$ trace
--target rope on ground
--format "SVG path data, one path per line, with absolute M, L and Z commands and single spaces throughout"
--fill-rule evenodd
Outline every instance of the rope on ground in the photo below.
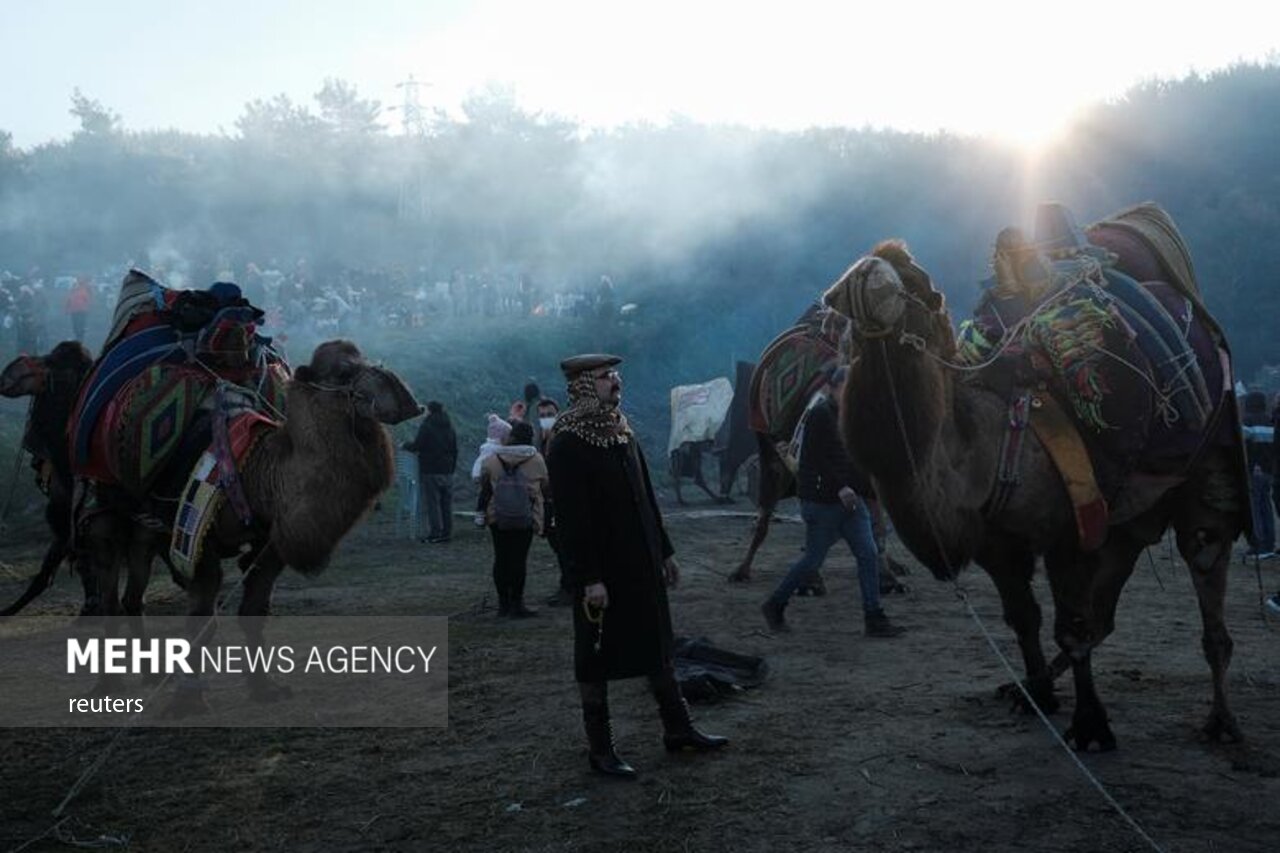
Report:
M 963 603 L 997 658 L 1012 677 L 1014 684 L 1056 742 L 1107 803 L 1146 844 L 1157 853 L 1164 853 L 1163 849 L 1110 793 L 1067 743 L 1030 693 L 1007 658 L 1003 653 L 970 601 L 964 588 L 955 580 L 957 573 L 950 564 L 932 516 L 926 516 L 931 535 L 952 581 L 956 595 Z M 887 382 L 899 430 L 909 463 L 913 480 L 919 482 L 919 472 L 898 397 L 892 370 L 887 370 Z M 880 340 L 881 355 L 887 368 L 889 361 L 885 342 Z
M 1148 560 L 1150 567 L 1157 582 L 1162 592 L 1165 592 L 1165 587 L 1159 573 L 1155 562 L 1149 548 L 1144 548 L 1144 553 Z
M 115 748 L 124 734 L 129 731 L 140 715 L 141 711 L 135 711 L 126 720 L 108 742 L 99 755 L 71 786 L 61 802 L 52 812 L 54 817 L 60 817 L 66 808 L 104 764 Z M 247 577 L 257 568 L 258 561 L 267 548 L 263 548 L 250 566 L 240 576 L 237 582 L 215 606 L 213 612 L 197 633 L 197 637 L 202 636 L 210 627 L 220 614 L 227 601 L 242 587 Z M 168 683 L 173 674 L 167 672 L 145 698 L 143 705 L 150 704 L 150 699 L 154 698 Z

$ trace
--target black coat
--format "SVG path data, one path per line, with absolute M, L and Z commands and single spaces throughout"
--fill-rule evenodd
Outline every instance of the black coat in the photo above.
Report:
M 418 456 L 419 475 L 453 474 L 456 468 L 458 451 L 456 434 L 447 415 L 428 414 L 421 423 L 415 440 L 405 445 L 405 449 L 416 452 Z
M 548 462 L 560 545 L 575 586 L 574 628 L 575 674 L 578 681 L 592 682 L 660 673 L 671 658 L 673 638 L 663 567 L 663 561 L 674 553 L 662 523 L 644 458 L 635 441 L 606 448 L 596 447 L 568 432 L 558 432 L 551 441 Z M 601 651 L 594 651 L 598 628 L 587 620 L 581 604 L 583 588 L 598 581 L 604 583 L 610 603 L 605 613 Z
M 803 500 L 832 504 L 839 502 L 839 491 L 847 486 L 864 497 L 874 497 L 869 480 L 854 467 L 848 456 L 839 432 L 839 410 L 834 398 L 829 397 L 813 407 L 806 415 L 797 474 L 797 496 Z

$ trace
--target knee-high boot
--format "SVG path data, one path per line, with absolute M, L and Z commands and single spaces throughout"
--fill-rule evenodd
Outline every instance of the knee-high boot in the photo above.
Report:
M 605 775 L 628 779 L 635 779 L 636 770 L 616 754 L 607 700 L 607 682 L 579 682 L 584 725 L 589 745 L 589 764 L 594 771 Z
M 650 686 L 657 701 L 664 729 L 664 746 L 669 752 L 686 751 L 710 751 L 727 745 L 729 741 L 726 737 L 704 734 L 693 725 L 687 704 L 680 690 L 673 668 L 669 667 L 661 673 L 650 677 Z

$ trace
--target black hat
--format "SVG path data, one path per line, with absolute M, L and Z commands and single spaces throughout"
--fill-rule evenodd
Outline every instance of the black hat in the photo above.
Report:
M 583 372 L 597 369 L 603 367 L 612 367 L 622 362 L 622 358 L 614 354 L 584 354 L 571 357 L 564 360 L 559 365 L 566 378 L 571 381 Z

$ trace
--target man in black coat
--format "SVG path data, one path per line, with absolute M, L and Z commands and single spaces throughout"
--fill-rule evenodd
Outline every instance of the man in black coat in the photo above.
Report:
M 693 726 L 675 675 L 672 657 L 673 636 L 666 589 L 678 582 L 679 570 L 655 500 L 644 455 L 618 406 L 621 398 L 620 357 L 608 355 L 581 355 L 560 363 L 568 382 L 569 408 L 558 417 L 549 446 L 548 465 L 561 546 L 573 577 L 576 599 L 583 603 L 574 610 L 575 677 L 579 683 L 591 768 L 607 775 L 633 779 L 637 772 L 615 752 L 607 702 L 607 681 L 647 675 L 664 725 L 664 744 L 669 751 L 716 749 L 728 743 L 726 738 L 705 735 Z
M 889 638 L 899 636 L 904 629 L 891 623 L 881 607 L 879 596 L 879 555 L 873 531 L 871 515 L 865 499 L 872 494 L 871 484 L 864 474 L 855 468 L 848 457 L 838 430 L 839 413 L 836 401 L 840 385 L 844 380 L 844 367 L 830 369 L 825 378 L 824 395 L 807 409 L 801 421 L 800 455 L 797 476 L 797 491 L 806 528 L 804 552 L 761 608 L 770 630 L 788 631 L 784 611 L 792 595 L 804 581 L 820 568 L 830 548 L 842 538 L 846 541 L 856 560 L 867 636 Z
M 419 486 L 428 526 L 427 542 L 440 543 L 450 541 L 452 529 L 452 480 L 456 465 L 458 451 L 456 435 L 448 415 L 439 401 L 429 401 L 427 415 L 423 420 L 414 441 L 405 444 L 403 448 L 418 453 Z

